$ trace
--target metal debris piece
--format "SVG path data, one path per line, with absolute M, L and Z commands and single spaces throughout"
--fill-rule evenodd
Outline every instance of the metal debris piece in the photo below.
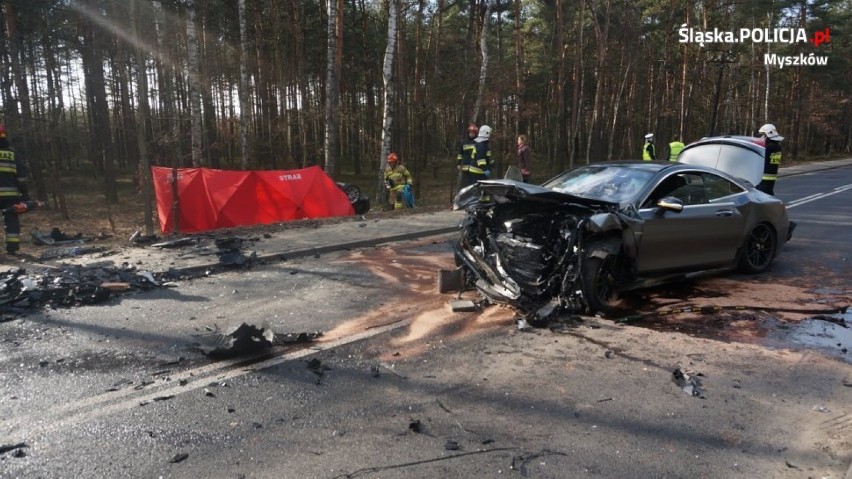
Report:
M 0 445 L 0 454 L 3 454 L 10 451 L 13 451 L 29 447 L 26 443 L 18 443 L 16 444 Z
M 160 238 L 156 235 L 143 235 L 141 230 L 137 230 L 130 236 L 129 241 L 135 244 L 148 244 L 153 243 Z
M 673 372 L 673 380 L 683 391 L 694 397 L 704 398 L 701 380 L 697 376 L 703 376 L 699 373 L 695 374 L 677 368 Z
M 196 241 L 195 239 L 188 237 L 183 238 L 155 243 L 151 245 L 152 247 L 165 248 L 177 248 L 194 244 Z
M 256 251 L 247 256 L 241 251 L 228 251 L 223 253 L 219 254 L 219 263 L 221 266 L 232 267 L 241 267 L 246 268 L 252 265 L 257 259 Z
M 307 363 L 307 368 L 319 377 L 323 377 L 325 372 L 331 370 L 331 368 L 323 364 L 320 360 L 316 358 L 311 358 Z
M 274 338 L 273 332 L 269 329 L 243 323 L 230 332 L 225 334 L 216 334 L 211 345 L 201 346 L 201 350 L 210 357 L 221 358 L 258 353 L 272 347 Z
M 73 236 L 68 235 L 62 232 L 58 227 L 53 227 L 50 233 L 45 233 L 37 231 L 32 231 L 31 236 L 34 244 L 39 245 L 56 245 L 81 244 L 92 240 L 92 237 L 84 237 L 81 232 Z
M 323 335 L 323 333 L 318 331 L 312 332 L 291 333 L 281 334 L 276 334 L 274 340 L 275 345 L 305 343 L 312 342 Z
M 477 306 L 473 301 L 467 300 L 455 300 L 450 302 L 451 310 L 454 312 L 473 312 L 477 311 Z
M 464 290 L 464 272 L 459 268 L 453 270 L 438 270 L 438 285 L 439 293 L 448 293 Z

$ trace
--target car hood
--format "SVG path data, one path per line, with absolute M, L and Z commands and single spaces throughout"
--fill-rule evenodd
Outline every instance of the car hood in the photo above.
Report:
M 522 201 L 537 201 L 549 203 L 571 203 L 596 208 L 615 210 L 620 206 L 616 203 L 582 197 L 560 192 L 537 185 L 506 179 L 497 180 L 482 180 L 460 191 L 454 201 L 454 209 L 462 209 L 479 203 L 483 195 L 489 196 L 491 201 L 500 204 Z

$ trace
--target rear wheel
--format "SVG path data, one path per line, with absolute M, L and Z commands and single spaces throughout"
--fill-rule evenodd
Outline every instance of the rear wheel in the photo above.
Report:
M 740 270 L 746 273 L 753 274 L 761 273 L 767 270 L 771 264 L 774 258 L 777 246 L 777 240 L 775 232 L 767 223 L 761 223 L 754 228 L 749 234 L 744 245 L 740 261 Z
M 615 298 L 616 292 L 616 279 L 614 275 L 614 257 L 611 255 L 604 259 L 594 257 L 586 259 L 583 265 L 583 294 L 590 313 L 607 309 L 611 301 Z

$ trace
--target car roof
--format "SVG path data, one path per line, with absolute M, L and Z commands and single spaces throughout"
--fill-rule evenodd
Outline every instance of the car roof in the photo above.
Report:
M 622 160 L 620 161 L 609 161 L 593 163 L 584 166 L 596 167 L 601 166 L 613 166 L 648 171 L 655 173 L 665 170 L 674 170 L 695 169 L 710 172 L 718 173 L 721 171 L 714 168 L 701 165 L 697 165 L 660 160 L 654 161 L 632 160 Z

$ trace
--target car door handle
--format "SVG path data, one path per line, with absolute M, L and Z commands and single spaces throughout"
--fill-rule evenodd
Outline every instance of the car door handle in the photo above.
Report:
M 728 217 L 733 216 L 733 211 L 729 210 L 717 210 L 715 213 L 716 216 L 721 217 Z

